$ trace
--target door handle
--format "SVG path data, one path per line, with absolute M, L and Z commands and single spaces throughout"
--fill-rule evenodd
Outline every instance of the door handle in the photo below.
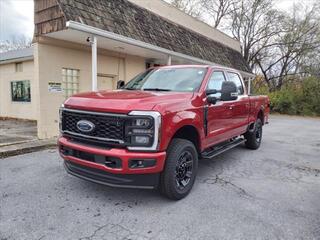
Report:
M 227 108 L 229 108 L 229 110 L 233 110 L 234 106 L 235 105 L 231 105 Z

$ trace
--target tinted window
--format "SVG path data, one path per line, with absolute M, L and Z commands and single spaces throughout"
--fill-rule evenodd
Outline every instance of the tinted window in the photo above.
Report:
M 125 89 L 138 90 L 143 90 L 150 91 L 158 89 L 159 90 L 163 89 L 169 91 L 190 92 L 197 91 L 206 73 L 206 68 L 188 67 L 190 68 L 168 68 L 152 69 L 145 72 L 139 75 L 130 81 L 125 87 Z
M 217 90 L 221 90 L 222 86 L 222 84 L 225 80 L 225 77 L 223 72 L 219 71 L 215 71 L 211 76 L 208 84 L 207 89 L 213 90 L 213 89 Z M 216 97 L 220 97 L 221 95 L 221 93 L 218 93 L 213 95 Z
M 228 77 L 228 80 L 234 82 L 236 85 L 238 90 L 238 94 L 241 95 L 242 95 L 244 94 L 244 90 L 241 79 L 240 78 L 238 74 L 229 72 L 227 73 Z

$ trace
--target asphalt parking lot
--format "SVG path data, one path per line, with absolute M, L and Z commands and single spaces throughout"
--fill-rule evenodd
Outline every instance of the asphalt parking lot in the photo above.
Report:
M 272 116 L 270 124 L 265 127 L 263 143 L 260 149 L 256 151 L 248 150 L 240 146 L 209 161 L 201 161 L 196 183 L 190 195 L 181 201 L 175 202 L 161 197 L 156 191 L 119 189 L 107 187 L 84 181 L 66 174 L 59 156 L 56 150 L 47 150 L 8 158 L 0 159 L 0 239 L 39 239 L 43 240 L 50 239 L 79 239 L 88 240 L 105 239 L 109 240 L 118 239 L 165 239 L 320 239 L 320 119 L 280 116 Z

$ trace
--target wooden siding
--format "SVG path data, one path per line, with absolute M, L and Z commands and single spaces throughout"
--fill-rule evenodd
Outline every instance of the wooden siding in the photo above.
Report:
M 65 23 L 66 23 L 64 15 L 59 6 L 57 0 L 34 0 L 34 15 L 35 31 L 34 33 L 35 37 L 52 32 L 54 32 L 62 30 L 65 28 Z

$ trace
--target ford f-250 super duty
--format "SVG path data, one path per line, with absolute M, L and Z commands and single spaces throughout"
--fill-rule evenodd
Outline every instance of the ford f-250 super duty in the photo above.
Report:
M 60 125 L 61 135 L 58 141 L 60 153 L 63 158 L 67 172 L 75 176 L 98 183 L 113 186 L 148 188 L 158 188 L 163 194 L 172 199 L 181 199 L 189 193 L 194 183 L 200 158 L 209 159 L 242 143 L 249 149 L 258 149 L 261 143 L 263 125 L 268 122 L 269 108 L 269 99 L 265 96 L 249 96 L 239 72 L 231 69 L 212 66 L 184 65 L 152 68 L 137 76 L 120 89 L 112 91 L 101 91 L 78 94 L 67 99 L 60 110 Z M 119 86 L 124 84 L 120 81 Z

